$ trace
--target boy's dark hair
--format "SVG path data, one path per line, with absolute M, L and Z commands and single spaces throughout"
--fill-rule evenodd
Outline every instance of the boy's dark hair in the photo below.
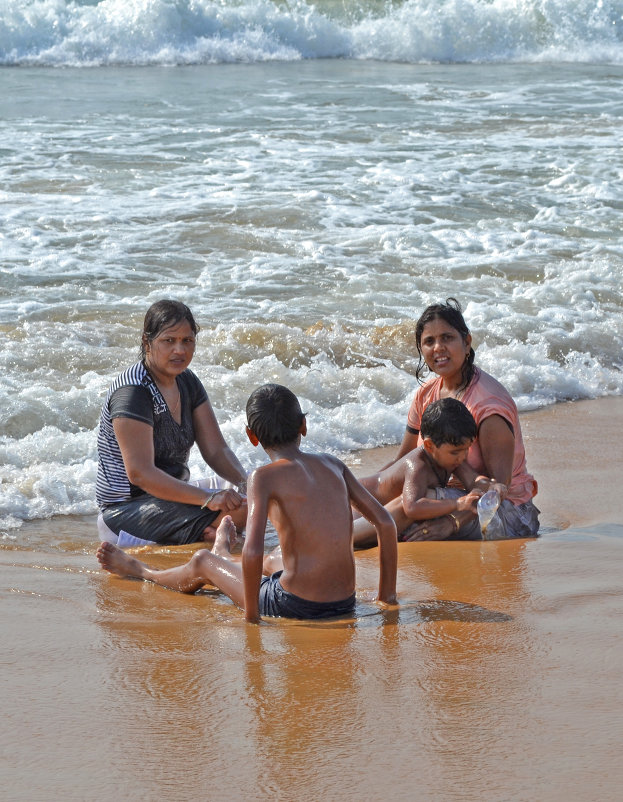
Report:
M 473 440 L 477 434 L 477 427 L 473 416 L 464 404 L 456 399 L 448 397 L 436 401 L 427 406 L 421 418 L 420 427 L 420 433 L 423 438 L 428 437 L 438 447 L 446 443 L 457 446 L 462 445 L 466 439 Z
M 263 447 L 268 448 L 293 442 L 297 439 L 304 416 L 297 398 L 287 387 L 278 384 L 270 383 L 261 386 L 253 391 L 246 404 L 246 411 L 248 428 L 254 433 Z
M 179 301 L 164 299 L 151 304 L 144 318 L 140 357 L 144 361 L 146 354 L 146 345 L 151 343 L 162 331 L 177 325 L 184 320 L 188 322 L 194 335 L 199 332 L 199 328 L 189 307 Z
M 428 368 L 422 356 L 421 345 L 421 339 L 424 327 L 428 323 L 436 319 L 441 319 L 458 332 L 465 341 L 470 332 L 463 316 L 461 306 L 455 298 L 450 297 L 446 299 L 445 303 L 430 304 L 424 311 L 417 322 L 415 331 L 416 345 L 419 356 L 419 362 L 416 368 L 416 377 L 421 384 Z M 462 382 L 459 389 L 465 389 L 470 382 L 474 373 L 474 367 L 475 353 L 472 347 L 462 368 Z

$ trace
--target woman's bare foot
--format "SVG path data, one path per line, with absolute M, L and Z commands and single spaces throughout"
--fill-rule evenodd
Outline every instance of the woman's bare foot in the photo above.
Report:
M 96 556 L 102 568 L 109 572 L 117 575 L 123 577 L 144 578 L 143 571 L 146 566 L 140 561 L 128 554 L 109 542 L 106 541 L 101 543 L 96 553 Z
M 211 552 L 216 555 L 228 559 L 231 557 L 231 549 L 236 545 L 237 539 L 237 533 L 235 525 L 232 518 L 227 514 L 222 520 L 217 529 L 215 542 Z

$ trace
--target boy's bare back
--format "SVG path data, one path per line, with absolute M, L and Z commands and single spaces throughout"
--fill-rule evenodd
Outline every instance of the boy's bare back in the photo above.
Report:
M 355 568 L 352 544 L 352 519 L 348 469 L 338 460 L 328 455 L 305 453 L 293 447 L 292 454 L 261 467 L 254 472 L 248 485 L 249 523 L 253 522 L 253 514 L 259 514 L 258 523 L 267 516 L 275 526 L 279 539 L 284 567 L 280 582 L 284 589 L 305 599 L 324 602 L 341 600 L 355 591 Z M 248 527 L 247 538 L 253 536 Z

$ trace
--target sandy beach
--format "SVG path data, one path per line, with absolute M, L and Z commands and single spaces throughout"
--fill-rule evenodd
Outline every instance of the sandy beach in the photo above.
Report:
M 244 800 L 467 800 L 619 800 L 623 773 L 618 759 L 623 732 L 620 622 L 623 611 L 623 503 L 614 486 L 623 466 L 623 397 L 562 404 L 521 416 L 530 469 L 539 480 L 543 533 L 537 541 L 399 544 L 399 608 L 383 612 L 372 601 L 377 576 L 376 549 L 358 554 L 358 603 L 355 621 L 317 624 L 277 621 L 250 627 L 230 601 L 210 590 L 188 597 L 143 583 L 110 577 L 97 569 L 93 519 L 56 519 L 24 527 L 16 543 L 0 549 L 3 657 L 2 798 L 8 800 Z M 143 550 L 153 564 L 168 565 L 187 557 L 192 547 Z M 384 463 L 386 449 L 355 455 L 351 464 L 360 475 Z

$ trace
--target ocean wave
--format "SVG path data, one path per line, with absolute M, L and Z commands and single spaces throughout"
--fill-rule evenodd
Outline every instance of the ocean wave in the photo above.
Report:
M 5 0 L 0 1 L 0 65 L 29 66 L 183 65 L 335 58 L 392 61 L 411 63 L 447 63 L 536 61 L 623 64 L 623 0 L 411 0 L 381 3 L 376 0 L 349 4 L 332 0 L 321 0 L 314 4 L 298 0 L 235 2 L 200 0 L 97 0 L 32 0 L 18 4 Z

